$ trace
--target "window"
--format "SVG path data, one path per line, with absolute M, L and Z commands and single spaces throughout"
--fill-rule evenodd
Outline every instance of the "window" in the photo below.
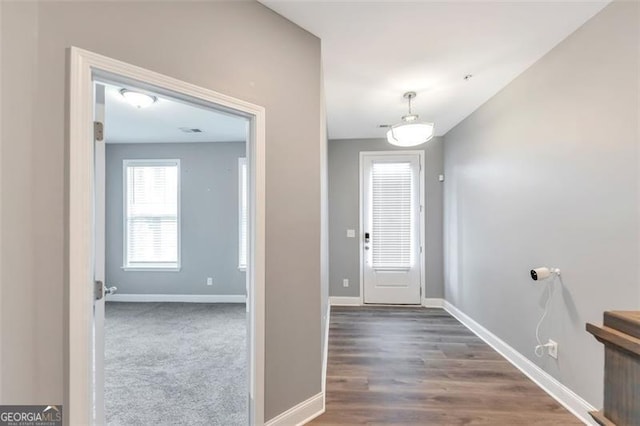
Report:
M 248 214 L 247 209 L 248 209 L 247 192 L 247 171 L 246 158 L 239 158 L 238 160 L 239 180 L 238 178 L 239 186 L 239 247 L 238 256 L 239 254 L 238 266 L 240 270 L 246 270 L 247 262 L 247 218 Z
M 393 270 L 408 269 L 412 266 L 412 195 L 413 189 L 412 168 L 410 162 L 381 162 L 372 164 L 372 218 L 373 246 L 373 267 L 377 269 Z
M 151 269 L 178 270 L 180 266 L 179 215 L 179 160 L 123 160 L 124 180 L 124 269 Z

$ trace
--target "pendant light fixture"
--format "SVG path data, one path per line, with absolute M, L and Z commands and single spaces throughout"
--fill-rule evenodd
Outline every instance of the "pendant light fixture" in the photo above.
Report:
M 387 133 L 387 139 L 390 144 L 403 147 L 408 147 L 422 144 L 433 138 L 434 134 L 434 123 L 418 122 L 419 115 L 412 113 L 411 105 L 412 101 L 416 96 L 416 92 L 406 92 L 403 96 L 408 102 L 408 114 L 402 117 L 402 122 L 391 126 Z

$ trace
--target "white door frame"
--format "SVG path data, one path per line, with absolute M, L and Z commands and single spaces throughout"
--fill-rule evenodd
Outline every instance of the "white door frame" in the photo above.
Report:
M 419 222 L 420 229 L 419 233 L 421 250 L 420 255 L 420 278 L 421 298 L 420 303 L 422 304 L 424 300 L 426 292 L 426 282 L 425 257 L 426 249 L 425 245 L 426 241 L 425 236 L 425 179 L 425 151 L 421 150 L 392 150 L 388 151 L 361 151 L 359 154 L 359 246 L 360 296 L 360 305 L 364 305 L 364 261 L 363 250 L 364 228 L 364 184 L 363 180 L 364 168 L 364 157 L 373 155 L 390 156 L 418 155 L 420 163 L 419 176 L 420 187 L 419 194 L 421 208 Z
M 92 425 L 92 362 L 93 280 L 94 256 L 93 237 L 94 169 L 93 112 L 94 105 L 93 84 L 94 76 L 103 74 L 129 79 L 207 104 L 213 104 L 245 116 L 250 120 L 250 136 L 247 146 L 250 211 L 247 276 L 249 287 L 247 302 L 251 309 L 249 324 L 251 338 L 249 406 L 254 425 L 264 425 L 265 279 L 265 152 L 266 146 L 265 111 L 263 107 L 240 100 L 151 71 L 81 49 L 72 46 L 69 50 L 68 171 L 68 208 L 67 275 L 68 285 L 65 289 L 65 373 L 64 404 L 66 425 Z

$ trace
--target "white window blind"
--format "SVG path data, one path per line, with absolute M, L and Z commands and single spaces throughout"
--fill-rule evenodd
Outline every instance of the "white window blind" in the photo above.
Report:
M 125 268 L 179 268 L 179 160 L 124 160 L 125 193 Z
M 247 219 L 248 214 L 247 209 L 248 209 L 247 198 L 247 171 L 246 158 L 239 158 L 238 164 L 239 176 L 239 254 L 239 269 L 246 269 L 247 263 Z
M 388 270 L 409 269 L 412 265 L 412 229 L 413 182 L 411 164 L 407 162 L 373 162 L 372 167 L 372 196 L 372 233 L 371 237 L 372 247 L 372 265 L 374 269 L 384 269 Z

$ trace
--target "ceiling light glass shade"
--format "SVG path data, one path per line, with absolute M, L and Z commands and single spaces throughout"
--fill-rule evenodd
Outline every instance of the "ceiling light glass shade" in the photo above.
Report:
M 392 126 L 387 133 L 387 139 L 390 144 L 403 147 L 409 147 L 422 144 L 433 138 L 434 134 L 434 123 L 424 123 L 408 122 L 406 123 L 402 123 Z
M 138 108 L 145 108 L 156 102 L 157 98 L 153 96 L 138 92 L 122 89 L 120 92 L 121 94 L 128 103 Z

